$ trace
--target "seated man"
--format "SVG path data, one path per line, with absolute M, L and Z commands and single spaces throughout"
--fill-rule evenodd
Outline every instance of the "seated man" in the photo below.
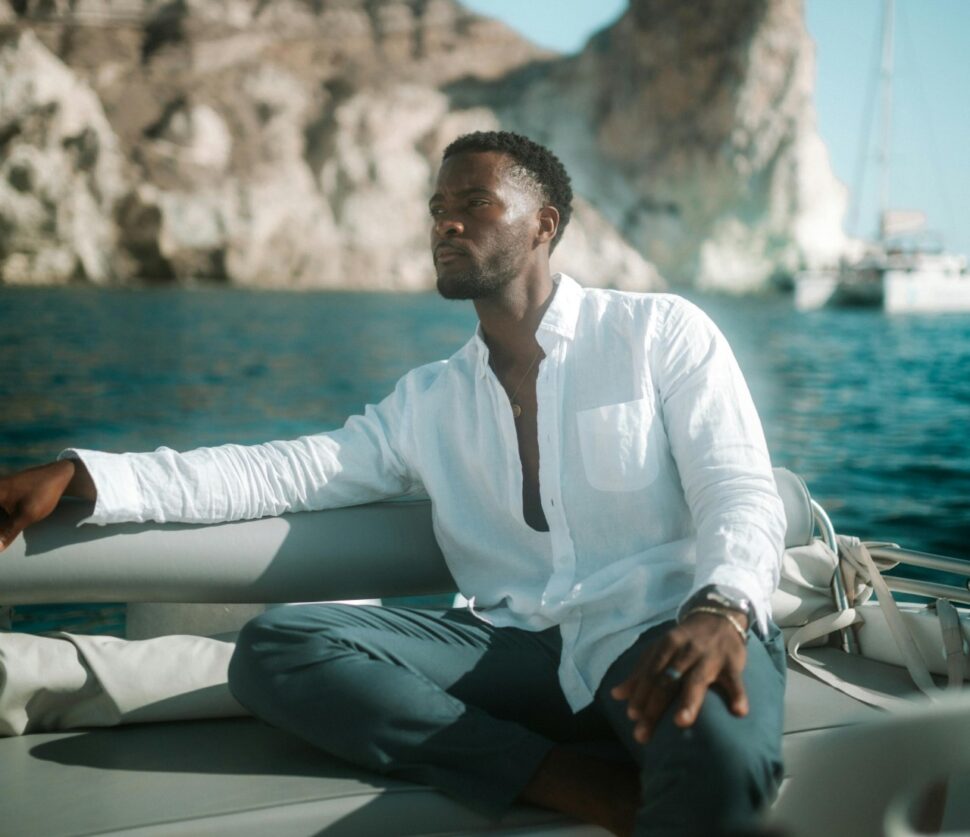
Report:
M 244 627 L 230 669 L 230 688 L 251 712 L 337 756 L 385 773 L 429 784 L 496 816 L 518 799 L 560 810 L 625 835 L 713 834 L 748 828 L 779 780 L 784 664 L 778 630 L 770 623 L 769 598 L 777 582 L 785 525 L 760 424 L 734 357 L 720 333 L 696 307 L 673 295 L 584 290 L 566 275 L 550 275 L 549 257 L 568 224 L 572 194 L 568 175 L 554 154 L 520 135 L 493 131 L 462 136 L 446 148 L 430 204 L 431 244 L 439 292 L 448 299 L 471 299 L 481 322 L 474 337 L 451 358 L 411 371 L 387 398 L 338 430 L 287 442 L 136 454 L 66 451 L 57 462 L 0 480 L 0 504 L 11 515 L 0 535 L 5 546 L 27 525 L 47 515 L 65 491 L 97 501 L 90 522 L 145 521 L 217 522 L 361 503 L 424 489 L 432 500 L 436 536 L 468 608 L 444 611 L 318 604 L 272 609 Z M 588 745 L 607 738 L 623 744 L 616 759 Z

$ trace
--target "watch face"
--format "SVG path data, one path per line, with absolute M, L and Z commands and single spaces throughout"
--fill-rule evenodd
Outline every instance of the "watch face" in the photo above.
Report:
M 722 588 L 714 587 L 707 591 L 705 596 L 706 600 L 721 607 L 738 611 L 744 613 L 745 615 L 749 614 L 751 607 L 750 602 L 746 596 L 739 591 L 727 590 Z

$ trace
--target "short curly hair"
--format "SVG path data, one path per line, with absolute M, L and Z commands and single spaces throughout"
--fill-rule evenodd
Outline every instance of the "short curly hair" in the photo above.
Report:
M 545 202 L 555 207 L 559 213 L 559 226 L 550 246 L 550 251 L 556 247 L 563 234 L 571 216 L 573 195 L 570 177 L 561 161 L 547 148 L 522 135 L 506 131 L 479 131 L 460 136 L 448 145 L 443 152 L 442 161 L 460 153 L 497 152 L 505 154 L 514 160 L 517 166 L 538 188 Z

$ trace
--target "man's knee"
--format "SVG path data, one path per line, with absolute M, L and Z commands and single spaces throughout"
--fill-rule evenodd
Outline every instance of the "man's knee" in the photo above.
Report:
M 238 634 L 234 651 L 229 663 L 228 674 L 229 689 L 238 702 L 255 712 L 262 701 L 275 699 L 274 684 L 278 676 L 288 669 L 292 669 L 298 658 L 306 657 L 306 643 L 325 644 L 327 632 L 324 624 L 315 625 L 312 631 L 307 618 L 309 614 L 303 606 L 288 606 L 269 609 L 246 623 Z
M 773 799 L 781 775 L 780 734 L 766 719 L 733 717 L 724 705 L 706 705 L 720 699 L 719 695 L 709 694 L 703 709 L 692 727 L 684 729 L 675 726 L 669 718 L 657 728 L 652 748 L 643 761 L 642 782 L 643 816 L 646 822 L 674 821 L 679 825 L 670 833 L 697 834 L 715 834 L 749 826 L 763 807 Z M 651 833 L 668 833 L 662 830 Z
M 757 806 L 761 800 L 772 795 L 781 772 L 780 741 L 758 725 L 746 723 L 747 719 L 731 716 L 704 723 L 703 712 L 691 734 L 698 739 L 687 761 L 699 784 L 707 787 L 708 793 L 726 805 L 733 799 L 741 798 L 750 799 L 752 805 Z

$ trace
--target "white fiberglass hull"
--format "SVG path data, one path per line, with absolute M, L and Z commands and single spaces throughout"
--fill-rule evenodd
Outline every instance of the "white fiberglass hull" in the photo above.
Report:
M 794 303 L 797 310 L 806 311 L 829 307 L 880 307 L 890 313 L 938 313 L 970 311 L 970 274 L 963 272 L 948 272 L 931 268 L 889 269 L 875 275 L 862 276 L 851 270 L 840 274 L 835 271 L 813 271 L 800 274 L 795 278 Z
M 888 312 L 947 312 L 970 311 L 970 274 L 965 273 L 949 274 L 941 272 L 890 270 L 883 277 L 883 307 Z

